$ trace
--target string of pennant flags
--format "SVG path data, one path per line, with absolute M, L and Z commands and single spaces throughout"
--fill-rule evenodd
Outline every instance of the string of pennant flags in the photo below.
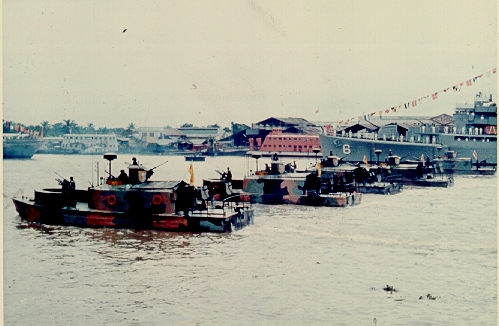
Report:
M 353 117 L 349 119 L 339 121 L 337 125 L 349 125 L 353 121 L 368 120 L 372 117 L 378 113 L 381 118 L 383 114 L 388 114 L 391 112 L 396 112 L 403 107 L 405 109 L 416 106 L 421 104 L 422 101 L 430 98 L 430 96 L 432 100 L 437 100 L 440 93 L 446 93 L 450 91 L 460 91 L 462 87 L 468 87 L 473 85 L 476 81 L 484 76 L 483 73 L 479 75 L 450 87 L 445 88 L 441 90 L 408 102 L 394 106 L 388 109 L 377 111 L 357 117 Z M 488 78 L 492 74 L 496 74 L 497 67 L 491 70 L 486 72 L 485 74 Z
M 10 121 L 3 120 L 3 131 L 6 132 L 17 132 L 24 133 L 28 134 L 33 137 L 37 137 L 40 135 L 40 131 L 31 129 L 24 126 L 24 125 Z

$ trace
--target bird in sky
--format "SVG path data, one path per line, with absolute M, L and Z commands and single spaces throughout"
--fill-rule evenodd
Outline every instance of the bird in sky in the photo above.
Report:
M 124 29 L 123 32 L 124 33 L 128 30 L 126 29 Z

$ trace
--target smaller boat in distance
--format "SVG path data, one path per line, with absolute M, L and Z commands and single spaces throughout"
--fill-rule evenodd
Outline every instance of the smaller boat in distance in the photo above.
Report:
M 34 197 L 13 198 L 16 209 L 22 219 L 42 224 L 104 228 L 124 228 L 198 232 L 228 232 L 239 229 L 253 223 L 253 209 L 248 195 L 238 194 L 208 203 L 203 198 L 201 190 L 183 181 L 149 181 L 154 169 L 148 169 L 134 161 L 128 167 L 128 176 L 124 171 L 116 178 L 110 173 L 106 183 L 84 189 L 73 189 L 66 180 L 60 182 L 63 188 L 48 188 L 34 191 Z M 111 171 L 111 161 L 117 158 L 116 154 L 108 153 L 103 156 L 109 161 L 109 171 Z
M 207 146 L 206 150 L 202 151 L 202 155 L 209 156 L 243 156 L 247 153 L 249 148 L 243 147 L 236 147 L 225 144 L 221 142 L 217 142 L 213 137 L 207 138 Z
M 199 155 L 201 154 L 197 152 L 189 155 L 184 155 L 185 161 L 205 161 L 206 157 L 202 155 Z
M 32 157 L 40 147 L 42 144 L 42 138 L 32 137 L 28 134 L 24 133 L 3 133 L 3 158 L 22 158 L 26 159 Z

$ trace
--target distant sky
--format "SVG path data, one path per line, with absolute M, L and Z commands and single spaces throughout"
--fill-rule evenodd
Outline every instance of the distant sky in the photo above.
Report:
M 115 1 L 3 0 L 3 119 L 28 124 L 38 124 L 45 120 L 52 124 L 70 119 L 83 126 L 92 123 L 97 127 L 126 127 L 131 121 L 137 126 L 179 126 L 187 121 L 199 127 L 215 123 L 228 127 L 231 122 L 250 124 L 271 117 L 300 117 L 312 121 L 338 120 L 386 109 L 437 92 L 497 67 L 497 0 L 378 0 L 276 1 L 272 0 L 190 1 L 167 0 Z M 465 87 L 459 92 L 440 93 L 437 100 L 425 99 L 417 107 L 393 114 L 416 115 L 435 115 L 452 112 L 456 102 L 472 102 L 477 91 L 496 93 L 497 73 L 488 78 L 484 75 L 471 87 Z

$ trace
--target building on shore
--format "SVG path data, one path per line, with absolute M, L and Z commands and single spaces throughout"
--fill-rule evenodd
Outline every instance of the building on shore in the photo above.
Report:
M 317 125 L 301 118 L 278 118 L 272 117 L 253 124 L 251 129 L 246 131 L 249 143 L 250 152 L 260 152 L 263 154 L 275 153 L 304 154 L 314 153 L 320 149 L 319 137 L 318 136 L 322 129 Z
M 112 134 L 65 134 L 62 139 L 61 148 L 63 152 L 85 154 L 99 154 L 107 152 L 118 152 L 118 144 L 116 135 Z

